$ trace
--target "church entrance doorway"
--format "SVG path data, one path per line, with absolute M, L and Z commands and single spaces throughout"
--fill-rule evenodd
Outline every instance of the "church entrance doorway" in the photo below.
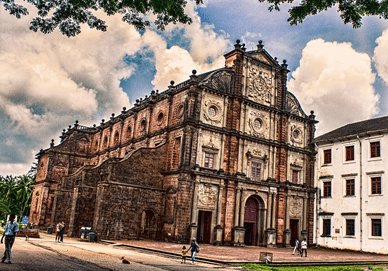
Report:
M 198 242 L 206 244 L 210 244 L 211 238 L 211 228 L 212 212 L 208 211 L 199 211 L 198 224 L 198 229 L 197 238 Z
M 257 200 L 253 199 L 255 198 L 249 197 L 246 203 L 245 210 L 244 222 L 245 234 L 245 244 L 248 245 L 256 245 L 257 241 L 257 221 L 258 205 Z
M 298 238 L 299 240 L 299 220 L 297 219 L 290 219 L 290 225 L 291 237 L 290 244 L 291 246 L 295 246 L 295 242 Z
M 253 245 L 255 246 L 260 245 L 264 245 L 265 238 L 264 237 L 264 231 L 265 227 L 264 226 L 266 214 L 265 204 L 261 197 L 257 196 L 250 196 L 245 203 L 244 219 L 245 237 L 244 241 L 246 245 Z

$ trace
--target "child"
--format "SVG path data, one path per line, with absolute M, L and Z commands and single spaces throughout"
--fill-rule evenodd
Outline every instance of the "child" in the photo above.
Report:
M 187 251 L 185 246 L 183 246 L 182 249 L 182 260 L 181 264 L 185 264 L 186 262 L 186 257 Z

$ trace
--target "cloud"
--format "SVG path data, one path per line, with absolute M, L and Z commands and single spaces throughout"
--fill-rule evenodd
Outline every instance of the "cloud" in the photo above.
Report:
M 288 87 L 290 91 L 296 95 L 305 111 L 314 110 L 318 121 L 320 121 L 317 127 L 317 135 L 330 131 L 348 123 L 371 118 L 378 112 L 377 104 L 379 97 L 375 92 L 373 85 L 376 76 L 372 72 L 370 57 L 366 54 L 355 51 L 349 43 L 326 42 L 321 39 L 309 41 L 303 50 L 300 65 L 292 74 L 292 78 L 289 82 Z
M 376 41 L 377 45 L 374 51 L 373 61 L 374 61 L 378 74 L 384 81 L 387 86 L 388 84 L 388 53 L 387 55 L 388 47 L 388 29 L 386 29 L 382 34 Z
M 224 66 L 224 60 L 222 55 L 229 46 L 228 35 L 224 33 L 215 33 L 213 25 L 202 24 L 193 1 L 189 1 L 186 11 L 193 19 L 193 23 L 189 25 L 169 25 L 164 33 L 151 28 L 142 34 L 121 20 L 121 16 L 105 16 L 101 11 L 95 14 L 107 22 L 108 28 L 107 32 L 100 32 L 83 25 L 81 34 L 74 38 L 68 38 L 60 34 L 58 30 L 46 35 L 28 30 L 30 20 L 36 15 L 36 10 L 27 3 L 22 3 L 29 8 L 30 15 L 18 20 L 2 9 L 0 11 L 0 99 L 0 175 L 24 173 L 31 167 L 34 155 L 39 149 L 48 147 L 51 138 L 58 138 L 62 129 L 79 119 L 81 125 L 85 124 L 89 125 L 101 118 L 109 116 L 111 112 L 118 112 L 123 106 L 130 107 L 129 95 L 120 86 L 120 80 L 131 78 L 137 65 L 125 62 L 126 57 L 151 51 L 154 56 L 154 62 L 156 73 L 152 83 L 160 90 L 166 89 L 171 79 L 178 83 L 188 79 L 192 69 L 197 69 L 199 73 Z M 188 39 L 188 45 L 185 49 L 177 46 L 167 46 L 166 37 L 177 34 L 176 39 Z

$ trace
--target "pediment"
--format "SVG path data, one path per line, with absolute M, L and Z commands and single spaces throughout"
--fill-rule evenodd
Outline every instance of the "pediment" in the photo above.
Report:
M 287 93 L 286 108 L 291 114 L 296 115 L 300 117 L 307 117 L 307 116 L 304 112 L 299 102 L 295 96 L 292 93 L 288 92 Z
M 252 58 L 259 60 L 259 61 L 267 64 L 273 66 L 279 67 L 279 63 L 271 56 L 264 50 L 260 50 L 262 51 L 255 51 L 249 52 L 246 54 Z

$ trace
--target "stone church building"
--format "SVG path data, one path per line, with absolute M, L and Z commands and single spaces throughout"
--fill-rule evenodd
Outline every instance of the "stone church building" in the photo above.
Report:
M 81 226 L 90 226 L 100 239 L 120 239 L 143 238 L 176 242 L 188 242 L 193 236 L 203 243 L 225 245 L 283 246 L 293 244 L 295 239 L 307 238 L 309 243 L 313 243 L 314 202 L 314 170 L 315 156 L 312 144 L 316 121 L 313 112 L 307 117 L 295 96 L 287 90 L 286 84 L 288 71 L 286 61 L 281 64 L 266 51 L 260 40 L 256 50 L 247 52 L 244 45 L 237 41 L 235 49 L 225 55 L 225 67 L 199 75 L 194 70 L 188 80 L 176 85 L 172 82 L 168 89 L 162 92 L 154 91 L 143 99 L 138 100 L 132 109 L 123 108 L 121 114 L 92 127 L 81 126 L 77 122 L 62 133 L 60 145 L 52 145 L 38 154 L 38 171 L 32 199 L 30 221 L 42 228 L 52 227 L 60 221 L 65 221 L 69 236 L 80 236 Z

